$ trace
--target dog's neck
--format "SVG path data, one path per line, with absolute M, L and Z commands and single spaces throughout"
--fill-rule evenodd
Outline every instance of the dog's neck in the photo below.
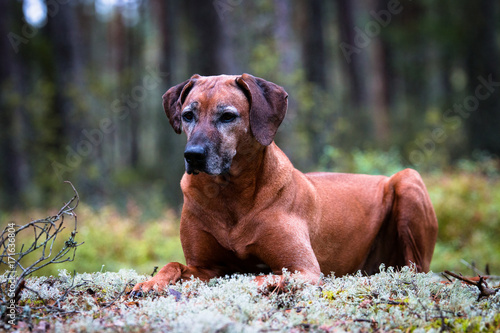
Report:
M 284 184 L 289 181 L 293 169 L 287 157 L 273 141 L 269 146 L 260 146 L 260 149 L 256 149 L 254 154 L 248 155 L 235 156 L 234 164 L 231 168 L 229 180 L 236 190 L 242 193 L 248 188 L 254 188 L 253 193 L 257 192 L 256 188 L 260 188 L 263 184 L 271 182 L 278 184 Z
M 249 201 L 258 201 L 259 197 L 258 188 L 266 188 L 263 184 L 274 182 L 273 188 L 278 188 L 286 185 L 290 180 L 293 169 L 286 156 L 274 142 L 267 146 L 261 146 L 257 149 L 248 149 L 249 154 L 239 153 L 235 156 L 229 173 L 227 174 L 214 176 L 203 173 L 196 175 L 192 175 L 185 174 L 181 182 L 181 186 L 184 194 L 193 195 L 194 193 L 210 198 L 213 203 L 220 202 L 230 205 L 233 202 L 240 201 L 245 202 L 247 207 Z

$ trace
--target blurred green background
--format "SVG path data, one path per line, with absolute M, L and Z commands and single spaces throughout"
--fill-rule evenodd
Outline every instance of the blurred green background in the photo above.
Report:
M 251 73 L 283 86 L 289 94 L 289 110 L 275 140 L 301 171 L 320 170 L 390 175 L 407 166 L 422 173 L 441 224 L 432 270 L 454 269 L 470 272 L 462 260 L 483 270 L 488 263 L 492 273 L 500 274 L 500 79 L 499 75 L 500 9 L 499 1 L 322 0 L 182 0 L 13 0 L 0 3 L 0 227 L 12 221 L 21 224 L 53 214 L 73 195 L 63 180 L 70 180 L 79 191 L 81 202 L 78 211 L 80 229 L 77 239 L 86 243 L 77 250 L 77 262 L 52 267 L 80 271 L 117 270 L 126 266 L 147 273 L 171 260 L 183 260 L 178 237 L 178 225 L 182 196 L 178 185 L 184 169 L 182 154 L 186 138 L 174 134 L 162 110 L 161 95 L 170 87 L 197 73 L 202 75 Z

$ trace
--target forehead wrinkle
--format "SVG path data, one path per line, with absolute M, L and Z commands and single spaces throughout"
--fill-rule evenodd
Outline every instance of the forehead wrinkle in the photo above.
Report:
M 224 104 L 219 104 L 218 106 L 217 104 L 217 109 L 220 113 L 221 112 L 228 110 L 235 112 L 238 112 L 237 108 L 232 105 Z
M 217 90 L 216 88 L 217 84 L 218 86 L 219 80 L 211 80 L 205 79 L 197 82 L 196 87 L 202 91 L 204 91 L 208 93 L 213 93 L 213 90 Z
M 215 110 L 219 111 L 219 105 L 231 105 L 238 110 L 248 107 L 248 100 L 243 91 L 236 84 L 233 77 L 229 76 L 221 76 L 217 77 L 203 77 L 197 80 L 198 81 L 189 95 L 197 101 L 199 102 L 198 109 L 202 110 Z
M 192 102 L 183 109 L 183 111 L 192 110 L 196 109 L 197 108 L 199 103 L 197 101 L 193 101 L 195 102 Z

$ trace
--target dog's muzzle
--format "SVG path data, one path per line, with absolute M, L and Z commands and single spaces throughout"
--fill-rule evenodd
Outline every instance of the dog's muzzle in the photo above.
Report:
M 186 165 L 186 172 L 189 174 L 197 174 L 202 171 L 206 171 L 207 151 L 204 146 L 198 145 L 188 145 L 185 150 L 184 154 Z

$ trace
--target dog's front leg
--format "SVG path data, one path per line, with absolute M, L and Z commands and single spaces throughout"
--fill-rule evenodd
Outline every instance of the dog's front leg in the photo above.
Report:
M 188 266 L 175 262 L 171 262 L 163 267 L 156 275 L 147 281 L 135 284 L 131 294 L 132 296 L 139 295 L 144 292 L 147 292 L 152 290 L 157 291 L 162 291 L 168 288 L 169 285 L 175 283 L 180 280 L 187 280 L 192 277 L 207 281 L 217 276 L 217 272 L 207 269 L 201 268 L 194 266 Z
M 281 270 L 286 269 L 291 273 L 291 277 L 313 284 L 321 284 L 321 270 L 317 259 L 310 243 L 309 237 L 305 222 L 301 220 L 290 219 L 285 216 L 280 216 L 273 221 L 281 221 L 281 225 L 277 226 L 276 223 L 260 223 L 261 227 L 258 232 L 257 242 L 250 247 L 253 255 L 259 258 L 268 266 L 269 266 L 275 275 L 271 276 L 257 276 L 254 280 L 260 285 L 266 284 L 269 286 L 274 286 L 281 290 L 286 282 Z
M 220 264 L 225 262 L 228 256 L 226 252 L 212 235 L 204 231 L 203 226 L 203 222 L 197 219 L 189 210 L 184 207 L 181 219 L 181 241 L 187 266 L 177 262 L 172 262 L 166 265 L 153 277 L 150 280 L 136 284 L 131 295 L 135 295 L 152 290 L 162 291 L 168 288 L 169 284 L 173 284 L 181 280 L 188 280 L 192 277 L 207 281 L 211 279 L 228 273 L 227 268 Z
M 259 287 L 265 287 L 269 289 L 280 291 L 284 291 L 286 286 L 289 281 L 284 275 L 280 274 L 274 275 L 259 275 L 254 278 L 254 282 L 256 282 Z M 321 275 L 314 272 L 300 272 L 296 271 L 295 273 L 291 274 L 291 277 L 315 285 L 320 285 L 323 283 L 321 279 Z

